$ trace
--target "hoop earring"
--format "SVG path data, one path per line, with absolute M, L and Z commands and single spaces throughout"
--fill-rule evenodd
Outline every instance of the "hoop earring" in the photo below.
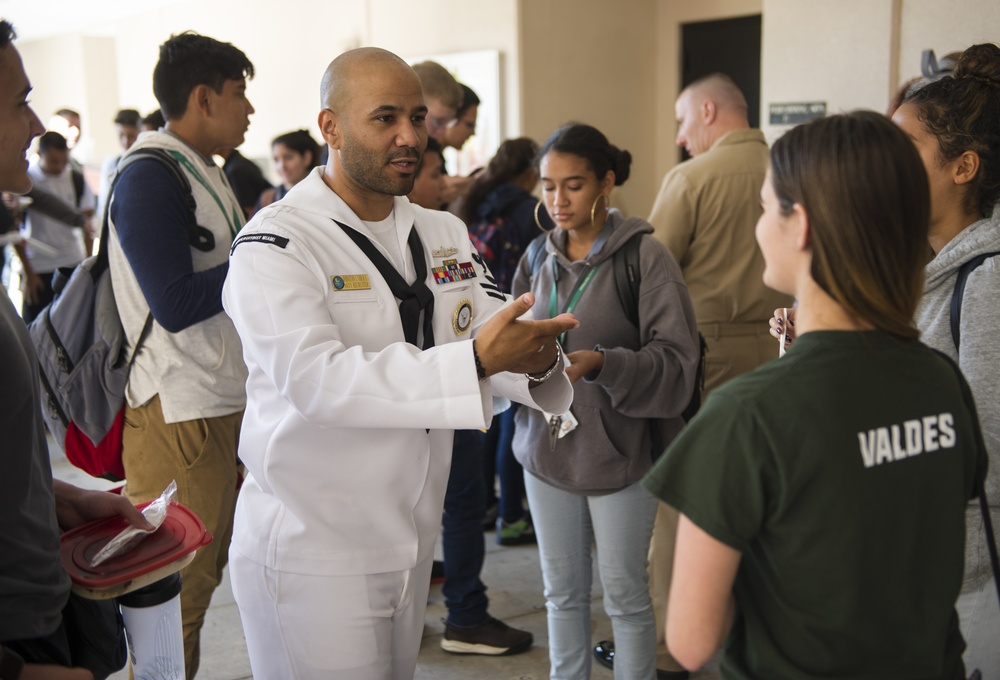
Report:
M 606 200 L 606 204 L 604 210 L 606 213 L 609 208 L 609 198 L 603 193 L 598 195 L 592 206 L 590 217 L 591 215 L 591 222 L 592 226 L 596 226 L 595 219 L 597 206 L 599 201 L 603 196 Z
M 543 203 L 540 201 L 538 201 L 534 209 L 534 218 L 536 226 L 544 233 L 548 233 L 550 230 L 545 229 L 542 225 L 539 218 L 539 209 Z

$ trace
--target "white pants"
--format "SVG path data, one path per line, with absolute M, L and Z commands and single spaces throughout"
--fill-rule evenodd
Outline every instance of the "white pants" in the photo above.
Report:
M 233 593 L 240 612 L 253 676 L 257 680 L 413 680 L 422 635 L 432 562 L 431 556 L 411 570 L 376 574 L 341 576 L 315 576 L 275 571 L 250 560 L 235 550 L 230 550 L 230 571 Z

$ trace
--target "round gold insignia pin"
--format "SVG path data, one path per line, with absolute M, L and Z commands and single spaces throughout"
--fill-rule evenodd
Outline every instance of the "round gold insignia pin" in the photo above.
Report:
M 471 300 L 465 299 L 460 302 L 455 311 L 453 317 L 453 327 L 456 335 L 461 335 L 469 330 L 473 316 L 472 304 Z

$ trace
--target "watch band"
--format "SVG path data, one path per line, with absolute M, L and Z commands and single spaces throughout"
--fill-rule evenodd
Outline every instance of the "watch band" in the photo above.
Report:
M 556 357 L 553 363 L 545 372 L 540 375 L 525 374 L 529 381 L 529 384 L 534 384 L 536 385 L 544 382 L 550 378 L 556 371 L 562 363 L 563 353 L 560 344 L 556 341 Z

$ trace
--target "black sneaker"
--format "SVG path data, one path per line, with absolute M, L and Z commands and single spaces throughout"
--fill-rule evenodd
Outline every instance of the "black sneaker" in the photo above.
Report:
M 518 654 L 528 650 L 533 642 L 533 636 L 530 632 L 516 629 L 489 615 L 485 622 L 473 628 L 459 628 L 445 622 L 445 631 L 440 645 L 444 651 L 456 654 L 509 655 Z

